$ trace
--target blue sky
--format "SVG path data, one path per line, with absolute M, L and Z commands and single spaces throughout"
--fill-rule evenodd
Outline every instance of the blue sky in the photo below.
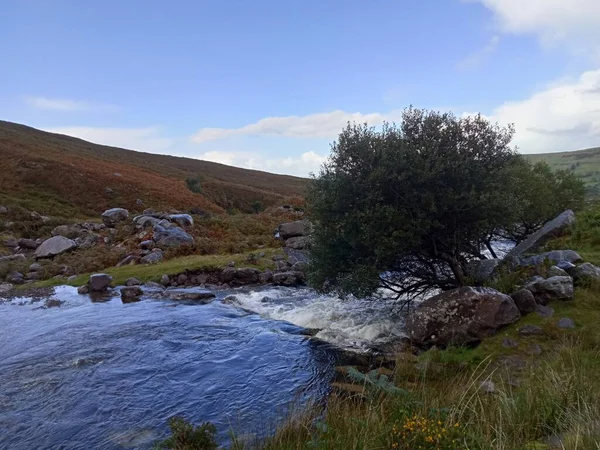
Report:
M 523 153 L 567 150 L 600 145 L 600 2 L 594 0 L 478 0 L 316 1 L 154 1 L 4 0 L 0 20 L 0 40 L 5 43 L 0 68 L 0 118 L 101 143 L 146 151 L 208 159 L 234 165 L 303 176 L 318 169 L 337 134 L 349 119 L 374 124 L 398 118 L 399 111 L 408 105 L 454 111 L 457 115 L 479 112 L 502 124 L 514 123 L 517 131 L 515 142 Z

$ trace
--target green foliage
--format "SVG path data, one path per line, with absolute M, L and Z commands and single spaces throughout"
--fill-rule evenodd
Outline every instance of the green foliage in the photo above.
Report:
M 204 179 L 202 176 L 199 175 L 195 177 L 188 177 L 185 181 L 188 188 L 191 191 L 198 194 L 202 193 L 202 183 Z
M 396 394 L 405 393 L 407 392 L 399 388 L 390 381 L 387 375 L 381 374 L 376 370 L 369 371 L 368 373 L 364 374 L 352 367 L 349 367 L 347 375 L 350 380 L 355 383 L 361 384 L 378 393 Z
M 263 203 L 259 200 L 254 200 L 256 201 L 253 201 L 251 206 L 252 212 L 257 213 L 261 212 L 265 210 L 265 207 Z
M 449 113 L 429 112 L 411 108 L 405 111 L 400 126 L 384 125 L 380 132 L 364 125 L 348 125 L 333 145 L 331 157 L 314 181 L 308 200 L 310 213 L 314 226 L 310 281 L 315 288 L 362 296 L 372 294 L 381 284 L 394 290 L 399 295 L 418 295 L 432 288 L 446 289 L 464 284 L 468 258 L 480 256 L 481 245 L 491 230 L 509 226 L 514 199 L 506 195 L 506 174 L 509 167 L 518 157 L 509 146 L 513 133 L 512 128 L 501 128 L 491 124 L 482 117 L 457 118 Z M 387 272 L 391 276 L 381 281 L 380 274 Z
M 160 450 L 216 450 L 218 446 L 215 439 L 216 429 L 214 425 L 210 423 L 203 423 L 199 426 L 195 427 L 184 419 L 180 417 L 174 417 L 169 420 L 169 425 L 171 432 L 170 437 L 156 444 L 155 449 Z

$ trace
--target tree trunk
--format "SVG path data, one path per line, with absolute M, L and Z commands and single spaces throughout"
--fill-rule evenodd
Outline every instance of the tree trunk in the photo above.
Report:
M 451 269 L 456 279 L 457 283 L 459 287 L 465 286 L 466 282 L 465 275 L 462 266 L 460 262 L 456 257 L 452 257 L 450 261 L 450 263 Z

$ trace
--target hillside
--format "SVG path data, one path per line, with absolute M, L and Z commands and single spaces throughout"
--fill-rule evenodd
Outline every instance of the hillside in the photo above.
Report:
M 136 212 L 145 208 L 188 210 L 193 208 L 214 212 L 233 210 L 247 212 L 284 202 L 286 198 L 302 196 L 308 183 L 307 179 L 238 168 L 195 159 L 153 154 L 95 144 L 76 138 L 42 131 L 15 123 L 0 120 L 0 204 L 14 204 L 45 214 L 76 217 L 95 216 L 110 207 L 124 207 Z M 192 192 L 185 183 L 188 178 L 200 180 L 197 193 Z
M 544 161 L 556 170 L 561 169 L 565 169 L 572 170 L 584 180 L 589 195 L 594 196 L 600 196 L 600 147 L 581 150 L 556 153 L 534 154 L 524 155 L 533 162 Z

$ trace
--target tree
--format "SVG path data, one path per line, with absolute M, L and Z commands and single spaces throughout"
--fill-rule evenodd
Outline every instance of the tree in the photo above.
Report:
M 458 118 L 450 113 L 440 113 L 410 108 L 405 110 L 399 126 L 386 124 L 378 131 L 365 125 L 348 124 L 332 147 L 331 157 L 314 180 L 308 199 L 309 211 L 314 224 L 309 280 L 319 290 L 364 296 L 369 295 L 382 286 L 392 290 L 398 297 L 419 295 L 431 289 L 448 289 L 466 284 L 467 263 L 474 258 L 483 258 L 482 249 L 491 231 L 509 227 L 516 199 L 507 194 L 506 182 L 510 167 L 520 158 L 510 146 L 513 134 L 513 127 L 502 128 L 489 122 L 481 116 Z

